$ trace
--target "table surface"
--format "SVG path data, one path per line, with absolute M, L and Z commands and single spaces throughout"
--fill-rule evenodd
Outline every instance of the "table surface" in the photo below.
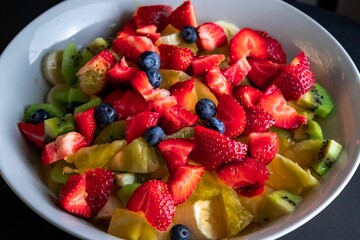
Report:
M 360 169 L 358 169 L 350 182 L 335 200 L 319 214 L 302 226 L 280 239 L 284 240 L 289 239 L 295 240 L 312 239 L 320 239 L 335 240 L 344 239 L 348 240 L 355 239 L 360 239 L 360 205 L 358 199 L 360 199 Z M 13 236 L 17 239 L 28 237 L 39 237 L 47 239 L 77 239 L 44 220 L 23 203 L 12 191 L 6 184 L 2 178 L 0 178 L 0 207 L 1 217 L 3 221 L 1 229 L 0 238 L 5 239 L 5 236 Z M 360 43 L 360 25 L 348 18 L 323 9 L 291 1 L 286 1 L 299 9 L 314 19 L 329 31 L 343 46 L 355 63 L 358 69 L 360 69 L 360 48 L 358 44 Z M 0 52 L 2 52 L 15 35 L 24 27 L 47 9 L 62 1 L 58 0 L 44 0 L 28 1 L 12 0 L 5 4 L 0 10 L 1 27 Z M 26 232 L 22 229 L 26 227 Z M 30 229 L 27 225 L 31 225 Z

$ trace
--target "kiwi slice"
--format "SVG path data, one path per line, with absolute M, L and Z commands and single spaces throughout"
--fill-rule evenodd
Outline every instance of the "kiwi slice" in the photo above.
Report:
M 70 88 L 68 92 L 67 105 L 67 107 L 68 111 L 73 112 L 74 112 L 75 108 L 86 103 L 90 100 L 90 96 L 84 93 L 81 89 L 77 88 Z
M 69 113 L 61 117 L 53 117 L 45 120 L 44 122 L 45 134 L 47 143 L 48 142 L 50 142 L 56 139 L 56 137 L 62 134 L 73 131 L 76 131 L 76 127 L 74 117 L 72 114 Z
M 109 143 L 114 141 L 117 140 L 121 140 L 125 138 L 125 131 L 126 133 L 125 124 L 126 120 L 118 120 L 120 121 L 115 121 L 104 127 L 96 138 L 95 137 L 94 143 L 97 144 Z
M 327 89 L 318 83 L 315 83 L 315 84 L 312 89 L 300 97 L 296 102 L 298 105 L 313 112 L 317 115 L 318 115 L 324 118 L 327 117 L 334 107 L 334 104 L 330 95 Z
M 166 136 L 165 138 L 167 139 L 176 138 L 193 138 L 194 136 L 194 127 L 186 127 L 182 128 L 176 132 Z
M 133 193 L 141 184 L 142 183 L 131 183 L 133 184 L 129 184 L 125 185 L 119 189 L 116 193 L 121 202 L 126 206 L 128 200 Z
M 327 139 L 329 140 L 324 141 L 315 159 L 312 161 L 311 166 L 316 172 L 322 176 L 326 174 L 328 171 L 334 164 L 337 160 L 340 154 L 342 149 L 342 145 L 332 139 Z
M 85 49 L 82 50 L 80 54 L 79 69 L 83 66 L 95 56 L 92 52 L 85 48 Z
M 74 109 L 74 113 L 81 112 L 87 110 L 91 108 L 99 105 L 102 101 L 102 99 L 98 97 L 95 97 L 91 99 L 87 102 L 78 106 Z
M 295 140 L 299 141 L 307 139 L 323 139 L 323 135 L 321 127 L 319 123 L 314 120 L 310 119 L 307 121 L 308 122 L 301 125 L 300 126 L 300 127 L 294 130 L 294 135 L 293 135 Z
M 55 117 L 60 117 L 64 115 L 65 113 L 65 112 L 55 105 L 50 103 L 35 103 L 27 106 L 24 111 L 24 117 L 26 122 L 31 122 L 32 116 L 36 110 L 42 109 L 48 112 L 50 116 L 50 118 Z
M 110 45 L 109 41 L 102 37 L 96 37 L 86 48 L 86 50 L 90 51 L 93 55 L 95 55 L 101 52 L 102 50 L 107 49 L 111 46 Z
M 52 85 L 55 85 L 60 83 L 64 83 L 65 81 L 63 77 L 61 72 L 61 68 L 63 56 L 63 50 L 55 50 L 49 52 L 43 56 L 41 63 L 41 71 L 46 81 Z
M 72 174 L 73 173 L 68 173 L 64 171 L 64 167 L 68 166 L 69 165 L 67 162 L 63 161 L 59 161 L 55 162 L 53 167 L 50 173 L 50 177 L 52 181 L 63 184 L 65 184 L 69 178 Z
M 286 190 L 277 190 L 272 192 L 267 196 L 265 205 L 264 206 L 261 212 L 260 223 L 265 223 L 269 221 L 280 217 L 286 214 L 293 212 L 301 201 L 302 200 L 302 196 L 298 195 Z
M 60 83 L 53 86 L 50 90 L 47 95 L 47 100 L 46 98 L 47 103 L 53 104 L 54 105 L 60 108 L 63 112 L 67 112 L 68 110 L 67 111 L 68 96 L 70 87 L 69 85 L 64 83 Z
M 78 71 L 80 67 L 81 57 L 81 53 L 77 46 L 72 42 L 70 42 L 65 48 L 63 54 L 62 62 L 61 67 L 61 73 L 66 83 L 72 86 L 77 82 L 76 72 Z

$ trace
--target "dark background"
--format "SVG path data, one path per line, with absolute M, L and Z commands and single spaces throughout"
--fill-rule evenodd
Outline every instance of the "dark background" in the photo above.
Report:
M 318 239 L 336 240 L 343 239 L 349 240 L 356 239 L 360 239 L 360 170 L 358 169 L 351 181 L 334 201 L 318 215 L 304 225 L 280 239 L 284 240 L 291 239 L 293 240 Z M 47 222 L 35 213 L 20 200 L 0 177 L 0 209 L 2 221 L 0 235 L 0 239 L 14 239 L 35 238 L 50 239 L 55 240 L 66 239 L 71 240 L 76 238 L 66 233 Z M 287 1 L 313 18 L 329 31 L 342 45 L 349 54 L 355 63 L 358 69 L 360 69 L 360 25 L 345 15 L 339 15 L 332 11 L 336 9 L 336 1 L 330 0 L 323 1 L 319 0 L 321 7 L 317 7 L 292 1 Z M 48 9 L 61 1 L 59 0 L 49 0 L 23 1 L 17 0 L 8 1 L 4 0 L 0 9 L 0 52 L 2 52 L 10 41 L 15 37 L 18 32 L 39 15 Z

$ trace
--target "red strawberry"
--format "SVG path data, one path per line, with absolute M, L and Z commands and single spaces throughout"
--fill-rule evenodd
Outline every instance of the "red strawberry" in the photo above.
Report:
M 121 62 L 116 63 L 113 68 L 110 69 L 107 73 L 107 78 L 106 80 L 108 85 L 112 88 L 120 88 L 127 87 L 129 86 L 129 82 L 132 76 L 133 75 L 139 71 L 139 69 L 133 65 L 130 65 L 126 60 L 124 56 L 120 61 Z
M 119 53 L 126 58 L 126 60 L 130 61 L 136 64 L 140 55 L 144 52 L 147 51 L 153 51 L 158 52 L 158 50 L 150 39 L 144 36 L 129 36 L 125 37 L 117 38 L 112 42 L 112 48 L 114 52 Z
M 190 196 L 196 188 L 202 177 L 205 171 L 205 167 L 199 166 L 186 165 L 184 166 L 180 166 L 173 175 L 169 178 L 168 182 L 169 190 L 173 197 L 175 206 L 180 204 L 186 201 Z
M 249 72 L 251 70 L 251 66 L 250 65 L 245 57 L 243 57 L 235 62 L 225 69 L 223 71 L 223 75 L 230 81 L 233 86 L 237 86 L 241 83 L 244 78 Z
M 152 24 L 156 26 L 161 32 L 166 26 L 166 22 L 167 18 L 173 10 L 171 6 L 159 4 L 160 5 L 157 5 L 139 6 L 135 11 L 133 17 L 135 23 L 138 28 L 141 28 L 145 26 L 152 25 Z
M 266 165 L 266 164 L 270 163 L 273 158 L 274 158 L 278 151 L 279 145 L 277 134 L 274 132 L 263 132 L 259 133 L 253 132 L 248 135 L 249 142 L 248 145 L 248 151 L 250 156 L 258 160 L 264 164 Z
M 142 112 L 130 118 L 126 118 L 126 136 L 125 138 L 128 144 L 135 139 L 144 135 L 147 129 L 151 127 L 156 126 L 160 115 L 160 113 L 147 111 L 148 112 Z
M 206 54 L 208 55 L 197 56 L 199 57 L 194 57 L 194 58 L 189 69 L 189 70 L 193 76 L 202 76 L 206 74 L 207 72 L 215 67 L 218 67 L 225 59 L 226 58 L 224 54 Z
M 163 157 L 164 157 L 170 176 L 174 176 L 174 175 L 179 167 L 187 165 L 188 161 L 188 156 L 193 149 L 195 145 L 194 141 L 190 139 L 165 139 L 159 143 L 158 148 Z
M 155 43 L 161 35 L 158 31 L 157 33 L 157 26 L 152 24 L 152 25 L 143 26 L 143 27 L 136 29 L 136 31 L 137 35 L 142 36 L 148 37 L 149 38 Z
M 241 161 L 247 152 L 247 145 L 243 143 L 229 138 L 222 134 L 217 131 L 200 126 L 194 126 L 194 137 L 195 143 L 194 154 L 192 154 L 190 158 L 200 163 L 208 170 L 213 170 L 217 169 L 220 165 L 234 161 Z
M 188 80 L 180 82 L 178 82 L 171 86 L 169 90 L 171 95 L 176 97 L 177 102 L 177 106 L 181 108 L 184 108 L 189 111 L 194 112 L 195 112 L 195 107 L 196 103 L 198 100 L 198 96 L 195 87 L 195 79 L 188 79 Z
M 197 22 L 193 5 L 190 2 L 190 0 L 185 0 L 183 3 L 171 12 L 167 19 L 167 23 L 171 25 L 179 30 L 186 26 L 190 26 L 197 27 Z
M 228 42 L 226 34 L 223 28 L 216 24 L 217 23 L 210 22 L 206 22 L 198 26 L 197 30 L 198 36 L 198 40 L 196 43 L 199 49 L 207 51 L 209 51 L 225 46 Z
M 261 35 L 265 40 L 267 47 L 267 51 L 269 56 L 268 59 L 273 62 L 280 64 L 286 64 L 286 54 L 282 47 L 282 45 L 274 38 L 270 36 L 267 32 L 263 31 L 257 31 L 257 33 Z
M 216 96 L 218 99 L 221 95 L 225 94 L 229 94 L 228 95 L 232 93 L 232 86 L 228 79 L 223 75 L 221 70 L 218 66 L 208 71 L 203 80 L 204 82 Z
M 109 70 L 116 64 L 116 57 L 107 49 L 105 49 L 96 55 L 82 67 L 78 70 L 77 74 L 76 74 L 79 80 L 79 86 L 81 90 L 85 93 L 89 95 L 96 94 L 100 93 L 104 88 L 106 84 L 106 75 Z
M 131 196 L 128 201 L 126 207 L 129 210 L 136 212 L 143 212 L 148 222 L 156 229 L 160 231 L 166 231 L 172 222 L 173 217 L 175 213 L 175 209 L 174 200 L 172 196 L 169 192 L 168 187 L 166 183 L 160 180 L 150 180 L 145 182 L 136 189 Z
M 178 119 L 176 115 L 174 115 L 172 111 L 168 110 L 165 110 L 159 119 L 159 121 L 158 125 L 162 127 L 162 128 L 166 134 L 171 134 L 181 129 L 182 125 L 182 122 Z
M 153 93 L 149 99 L 148 98 L 148 102 L 150 109 L 156 112 L 162 113 L 167 109 L 169 109 L 177 105 L 177 100 L 175 96 L 171 96 L 169 91 L 165 89 L 156 88 L 158 89 L 154 89 Z
M 295 100 L 310 90 L 314 86 L 315 82 L 315 77 L 310 64 L 309 60 L 304 51 L 301 51 L 291 62 L 280 75 L 276 78 L 275 83 L 280 89 L 284 97 L 288 101 Z
M 246 116 L 245 112 L 243 108 L 235 98 L 231 95 L 222 95 L 219 100 L 219 102 L 217 108 L 217 118 L 223 122 L 225 126 L 225 130 L 224 135 L 230 138 L 234 138 L 241 134 L 244 131 L 246 123 Z
M 181 124 L 182 127 L 186 127 L 193 126 L 198 122 L 199 118 L 197 114 L 191 112 L 184 108 L 182 108 L 178 106 L 175 106 L 171 108 L 170 111 L 174 115 L 180 120 Z
M 136 31 L 137 27 L 133 18 L 132 18 L 128 20 L 123 27 L 117 34 L 117 38 L 119 38 L 131 36 L 135 36 L 137 35 Z
M 113 107 L 119 104 L 119 103 L 121 99 L 124 95 L 125 93 L 124 91 L 119 89 L 116 89 L 112 91 L 108 93 L 108 94 L 104 96 L 103 101 L 104 103 L 108 103 L 109 104 Z
M 252 58 L 248 58 L 248 61 L 252 69 L 248 72 L 247 76 L 250 81 L 257 87 L 261 89 L 264 89 L 274 82 L 274 81 L 280 74 L 284 69 L 285 68 L 285 64 L 280 64 L 273 62 L 269 60 L 258 59 Z
M 26 137 L 28 139 L 36 146 L 42 149 L 44 147 L 45 143 L 45 135 L 44 122 L 41 122 L 37 124 L 35 124 L 24 122 L 19 122 L 17 125 L 20 130 Z
M 247 188 L 248 186 L 248 190 L 252 188 L 249 186 L 254 186 L 253 184 L 257 184 L 255 186 L 260 186 L 260 190 L 262 185 L 263 186 L 265 182 L 269 177 L 268 171 L 265 165 L 257 160 L 253 158 L 249 157 L 245 157 L 242 161 L 238 162 L 233 162 L 226 164 L 222 166 L 217 170 L 217 174 L 224 184 L 235 189 L 239 194 L 243 194 L 247 191 L 241 191 Z M 253 188 L 254 192 L 247 192 L 245 196 L 252 196 L 256 194 L 260 194 L 259 187 L 255 187 L 257 188 Z
M 229 58 L 231 63 L 233 63 L 240 59 L 244 57 L 252 57 L 262 59 L 266 59 L 268 56 L 267 47 L 266 42 L 263 37 L 258 34 L 255 30 L 248 28 L 243 28 L 230 40 L 229 47 Z
M 267 88 L 263 94 L 259 99 L 258 105 L 274 117 L 275 121 L 275 126 L 282 128 L 289 129 L 293 129 L 297 128 L 302 124 L 307 122 L 306 117 L 298 114 L 294 108 L 288 105 L 285 99 L 280 90 L 276 85 L 272 84 Z
M 81 133 L 85 138 L 86 139 L 89 146 L 92 145 L 94 139 L 95 133 L 97 129 L 97 125 L 95 117 L 95 107 L 93 107 L 89 109 L 84 111 L 75 113 L 74 116 L 75 122 L 79 133 Z
M 186 72 L 186 71 L 190 65 L 193 59 L 194 55 L 191 49 L 187 48 L 177 47 L 179 46 L 164 44 L 162 44 L 158 46 L 158 48 L 160 53 L 161 67 L 161 68 L 168 69 L 178 70 Z
M 45 164 L 50 164 L 59 160 L 65 159 L 65 157 L 76 152 L 78 150 L 84 147 L 88 146 L 87 140 L 86 140 L 84 136 L 77 132 L 69 132 L 58 136 L 54 141 L 46 144 L 42 152 L 41 159 L 42 163 Z
M 262 94 L 262 92 L 256 88 L 248 85 L 240 85 L 235 88 L 233 96 L 244 108 L 248 108 L 252 106 L 257 105 L 259 99 Z
M 139 71 L 133 75 L 130 80 L 130 83 L 133 89 L 139 93 L 147 100 L 150 98 L 153 93 L 154 88 L 153 87 L 150 83 L 145 72 L 143 71 Z
M 258 106 L 252 106 L 250 107 L 245 109 L 246 116 L 246 120 L 247 120 L 245 128 L 243 132 L 243 135 L 247 135 L 253 132 L 264 132 L 268 131 L 269 128 L 275 124 L 275 120 L 274 117 L 263 109 Z

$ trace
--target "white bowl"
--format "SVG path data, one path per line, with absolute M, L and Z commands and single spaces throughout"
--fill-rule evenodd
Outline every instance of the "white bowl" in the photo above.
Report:
M 17 35 L 3 52 L 0 61 L 0 96 L 7 101 L 1 101 L 0 168 L 2 176 L 15 193 L 33 210 L 48 221 L 66 232 L 82 239 L 118 239 L 94 227 L 86 222 L 63 211 L 56 205 L 56 197 L 41 179 L 41 166 L 38 154 L 25 142 L 16 125 L 22 118 L 24 106 L 30 103 L 43 102 L 49 87 L 42 77 L 40 70 L 40 62 L 43 55 L 51 50 L 64 48 L 70 40 L 81 46 L 98 36 L 107 36 L 116 32 L 121 23 L 130 17 L 137 5 L 160 4 L 170 4 L 165 0 L 78 0 L 76 1 L 65 1 L 48 10 L 33 21 Z M 256 232 L 247 235 L 240 239 L 272 239 L 281 237 L 297 228 L 315 216 L 334 200 L 350 180 L 359 164 L 360 112 L 353 109 L 354 103 L 359 102 L 360 90 L 360 80 L 359 73 L 349 56 L 337 41 L 321 26 L 301 12 L 280 0 L 244 0 L 240 1 L 232 0 L 212 1 L 210 5 L 206 0 L 193 0 L 198 22 L 224 20 L 234 23 L 240 27 L 249 27 L 266 30 L 281 42 L 290 61 L 302 48 L 309 57 L 317 80 L 328 88 L 336 104 L 336 110 L 326 122 L 324 126 L 325 137 L 332 138 L 343 144 L 344 149 L 337 164 L 321 180 L 321 185 L 311 192 L 296 211 L 269 224 Z M 182 0 L 171 1 L 174 7 L 180 5 Z

